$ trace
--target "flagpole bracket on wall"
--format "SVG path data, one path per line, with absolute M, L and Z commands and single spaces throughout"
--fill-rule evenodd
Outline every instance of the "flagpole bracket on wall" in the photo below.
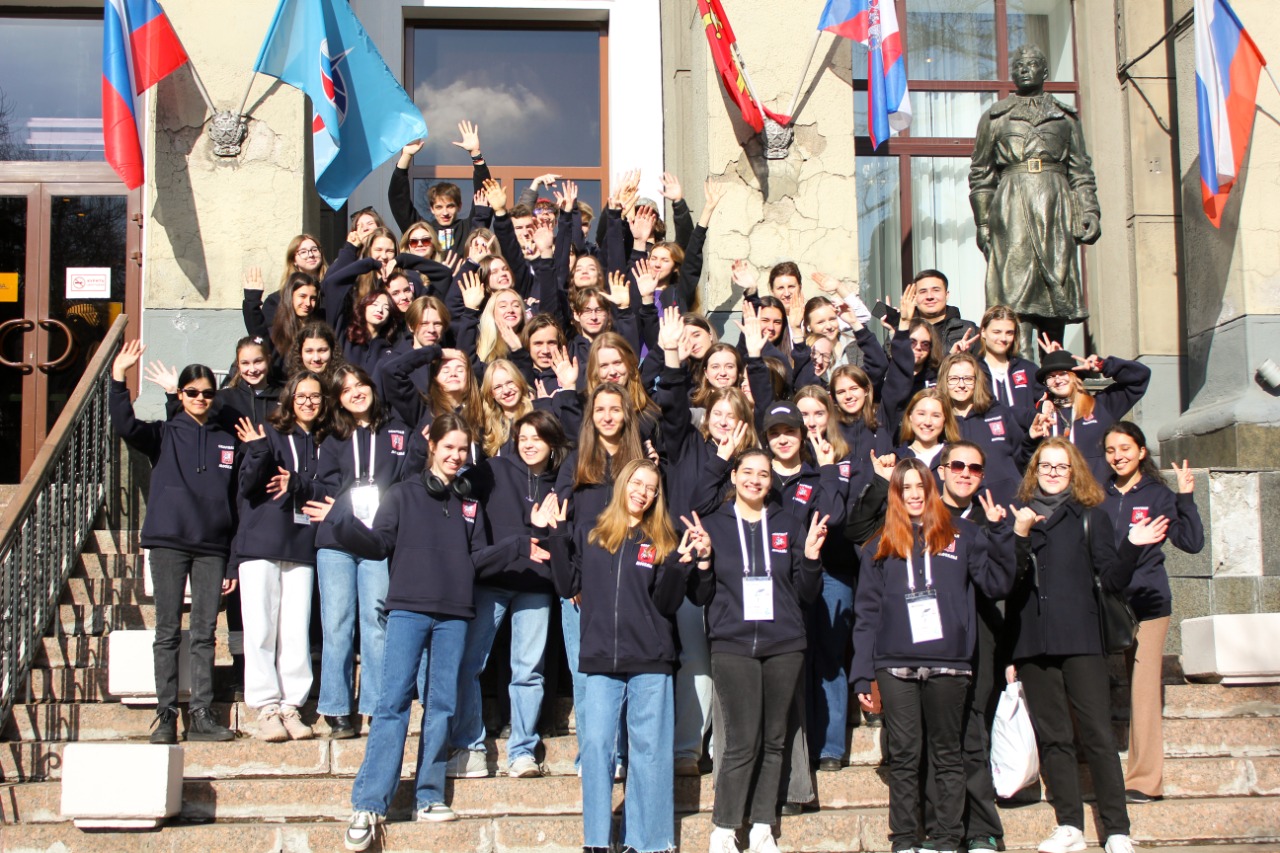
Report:
M 240 155 L 243 142 L 247 134 L 247 117 L 227 110 L 215 111 L 209 123 L 208 132 L 216 157 L 236 157 Z
M 765 157 L 769 160 L 781 160 L 786 159 L 794 134 L 793 129 L 789 126 L 785 126 L 765 115 L 763 135 L 765 143 Z

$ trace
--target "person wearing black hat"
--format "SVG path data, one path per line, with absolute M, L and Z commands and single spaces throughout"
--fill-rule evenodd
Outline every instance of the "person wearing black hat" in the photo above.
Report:
M 1047 388 L 1046 399 L 1040 403 L 1040 411 L 1030 429 L 1031 438 L 1043 438 L 1051 435 L 1064 437 L 1079 449 L 1096 480 L 1104 482 L 1110 473 L 1104 457 L 1103 440 L 1109 427 L 1124 416 L 1145 394 L 1152 373 L 1144 364 L 1113 357 L 1102 358 L 1095 354 L 1083 359 L 1046 340 L 1042 341 L 1048 351 L 1036 373 L 1036 380 Z M 1114 383 L 1094 395 L 1085 390 L 1082 373 L 1099 372 Z

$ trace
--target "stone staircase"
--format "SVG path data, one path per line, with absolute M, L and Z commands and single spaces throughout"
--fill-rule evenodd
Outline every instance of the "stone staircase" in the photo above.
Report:
M 326 741 L 320 723 L 317 740 L 270 745 L 253 739 L 253 716 L 241 702 L 215 703 L 216 716 L 242 733 L 234 743 L 186 743 L 182 817 L 154 833 L 82 833 L 60 816 L 61 751 L 69 741 L 146 741 L 153 710 L 125 706 L 108 694 L 106 634 L 115 629 L 150 627 L 154 614 L 142 586 L 141 559 L 127 537 L 99 530 L 65 589 L 57 623 L 51 626 L 24 691 L 0 734 L 0 847 L 4 851 L 146 850 L 341 850 L 352 782 L 367 740 Z M 1237 845 L 1236 849 L 1280 852 L 1280 751 L 1280 686 L 1232 687 L 1184 684 L 1171 657 L 1166 668 L 1166 799 L 1131 809 L 1135 841 L 1152 847 Z M 450 801 L 463 819 L 451 824 L 406 823 L 412 807 L 412 784 L 403 781 L 380 847 L 389 851 L 580 851 L 580 786 L 572 765 L 576 745 L 572 734 L 545 738 L 546 778 L 459 780 L 451 784 Z M 853 729 L 849 766 L 837 773 L 818 773 L 821 811 L 784 819 L 779 844 L 784 851 L 887 850 L 887 789 L 880 770 L 879 729 Z M 697 779 L 676 778 L 679 845 L 690 851 L 706 848 L 713 794 L 710 775 Z M 1053 828 L 1052 810 L 1042 803 L 1002 811 L 1009 848 L 1031 848 Z M 1116 743 L 1125 743 L 1126 689 L 1116 685 Z M 224 675 L 231 661 L 224 620 L 219 623 L 217 660 Z M 505 740 L 490 745 L 491 767 L 505 764 Z M 402 774 L 408 780 L 416 751 L 416 739 L 411 737 Z M 1089 838 L 1097 837 L 1090 812 Z

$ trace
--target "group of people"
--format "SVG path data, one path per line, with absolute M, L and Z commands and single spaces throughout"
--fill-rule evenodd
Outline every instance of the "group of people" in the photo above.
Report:
M 710 180 L 696 223 L 674 175 L 661 176 L 671 223 L 628 172 L 596 218 L 569 181 L 543 175 L 516 204 L 489 174 L 475 126 L 463 121 L 457 145 L 472 157 L 476 190 L 468 216 L 456 184 L 434 184 L 426 213 L 414 209 L 407 168 L 418 146 L 406 146 L 388 191 L 400 236 L 366 208 L 331 262 L 309 234 L 291 240 L 278 284 L 266 297 L 261 271 L 246 273 L 245 334 L 222 386 L 209 366 L 146 364 L 143 376 L 168 392 L 166 418 L 138 420 L 125 381 L 145 348 L 129 341 L 114 362 L 110 415 L 119 434 L 154 466 L 142 533 L 156 592 L 156 743 L 178 739 L 177 659 L 184 588 L 190 583 L 191 687 L 187 740 L 233 739 L 210 712 L 214 627 L 222 598 L 235 593 L 244 633 L 244 696 L 265 742 L 315 736 L 299 710 L 313 693 L 310 619 L 318 592 L 322 642 L 318 710 L 331 738 L 356 737 L 369 717 L 365 757 L 354 783 L 347 850 L 368 848 L 397 790 L 414 698 L 424 706 L 415 787 L 417 820 L 453 821 L 445 780 L 490 775 L 480 682 L 501 624 L 511 618 L 509 775 L 536 778 L 548 630 L 557 609 L 572 681 L 582 791 L 584 850 L 674 850 L 674 777 L 716 773 L 711 852 L 738 851 L 742 829 L 751 851 L 774 851 L 779 815 L 817 807 L 814 774 L 842 769 L 851 725 L 883 723 L 893 850 L 1000 849 L 1002 831 L 987 761 L 989 712 L 1005 678 L 1023 681 L 1059 826 L 1039 850 L 1061 853 L 1085 849 L 1072 714 L 1079 725 L 1110 853 L 1130 853 L 1128 805 L 1161 796 L 1160 668 L 1171 603 L 1161 543 L 1197 552 L 1204 541 L 1185 461 L 1171 490 L 1152 462 L 1141 429 L 1122 418 L 1146 391 L 1150 371 L 1132 360 L 1074 356 L 1046 337 L 1039 367 L 1019 354 L 1019 316 L 997 304 L 974 325 L 949 305 L 946 275 L 923 270 L 877 322 L 851 283 L 816 272 L 810 299 L 795 263 L 774 265 L 762 290 L 749 263 L 735 262 L 731 275 L 744 292 L 736 344 L 723 342 L 698 305 L 706 229 L 724 189 Z M 1097 590 L 1126 595 L 1141 621 L 1131 658 L 1133 707 L 1127 776 L 1110 741 L 1110 693 Z M 621 837 L 613 830 L 612 785 L 626 779 Z M 1092 394 L 1083 378 L 1099 373 L 1113 382 Z

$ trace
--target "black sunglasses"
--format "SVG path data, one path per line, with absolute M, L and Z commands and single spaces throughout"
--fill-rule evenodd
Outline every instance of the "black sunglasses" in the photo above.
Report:
M 971 475 L 980 476 L 984 473 L 984 465 L 980 463 L 965 463 L 957 460 L 949 462 L 947 467 L 954 474 L 962 474 L 967 467 Z
M 216 396 L 216 390 L 209 389 L 184 388 L 180 390 L 182 394 L 191 399 L 201 397 L 206 400 L 213 400 Z

